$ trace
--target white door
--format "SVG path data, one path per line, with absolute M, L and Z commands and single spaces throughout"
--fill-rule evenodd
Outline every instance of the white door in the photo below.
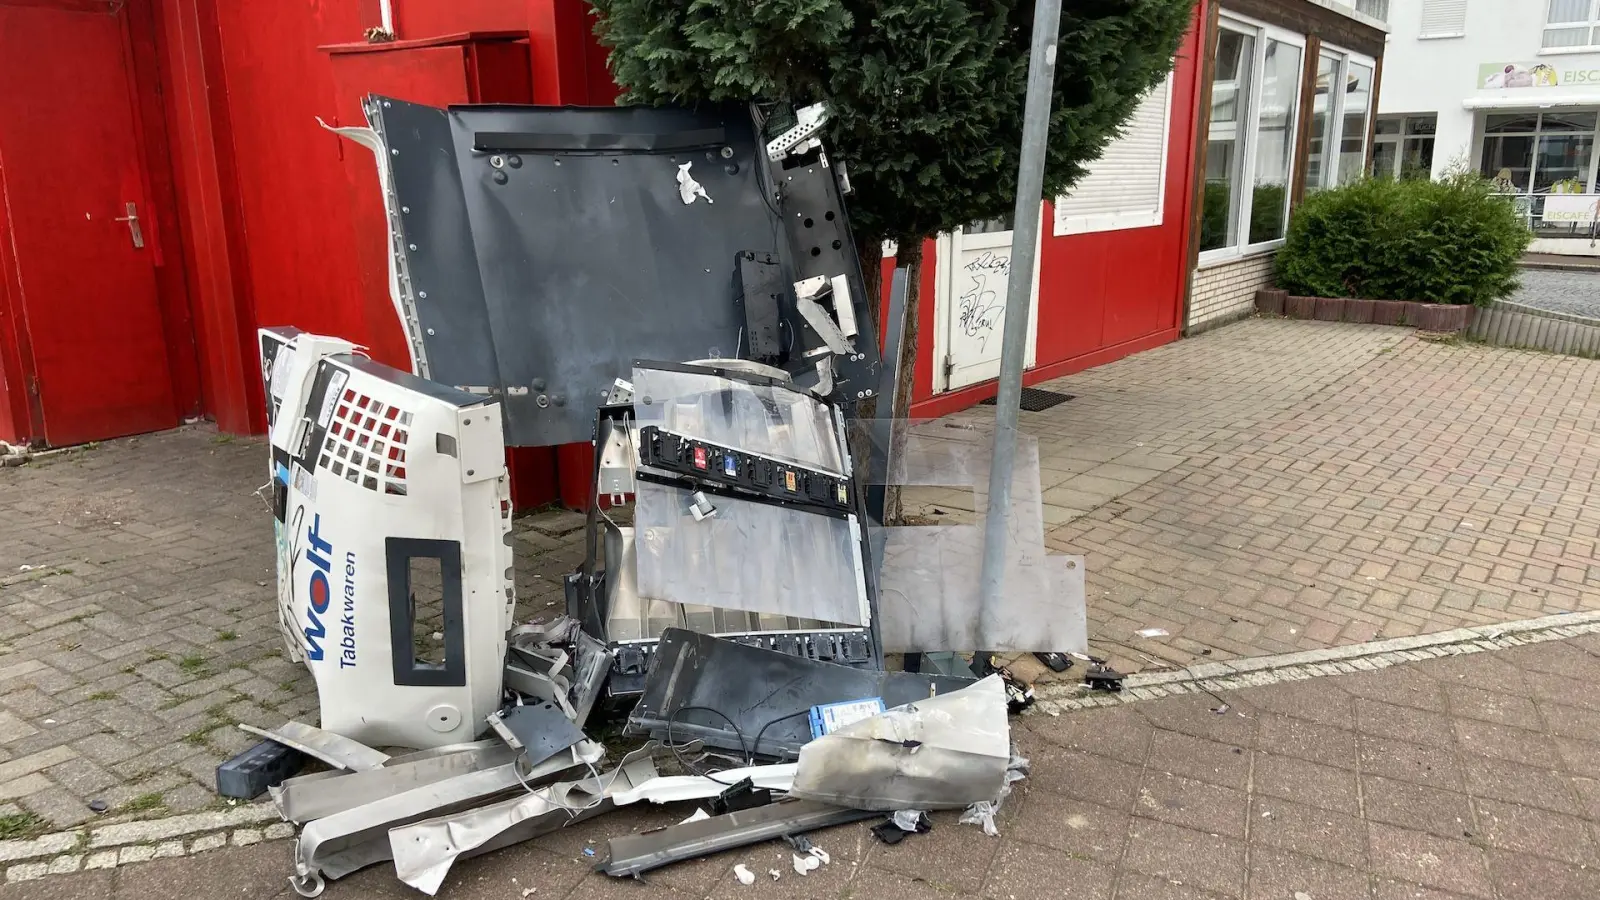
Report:
M 1013 232 L 1009 218 L 974 223 L 940 238 L 936 278 L 939 333 L 936 359 L 942 362 L 935 374 L 936 390 L 949 391 L 999 377 Z M 1030 307 L 1025 365 L 1030 368 L 1035 364 L 1038 299 L 1039 253 L 1035 252 L 1033 277 L 1035 301 Z

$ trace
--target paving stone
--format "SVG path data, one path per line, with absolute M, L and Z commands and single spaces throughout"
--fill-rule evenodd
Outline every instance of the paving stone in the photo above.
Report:
M 1447 790 L 1459 790 L 1463 787 L 1460 769 L 1460 759 L 1453 748 L 1420 745 L 1392 739 L 1363 737 L 1360 746 L 1362 772 Z
M 1365 775 L 1361 778 L 1365 815 L 1369 820 L 1428 832 L 1447 838 L 1461 838 L 1474 829 L 1472 810 L 1467 796 L 1463 793 L 1372 775 Z
M 1151 820 L 1137 820 L 1130 831 L 1128 847 L 1124 859 L 1124 867 L 1141 873 L 1160 877 L 1230 897 L 1242 897 L 1244 877 L 1245 844 L 1237 841 Z
M 1330 766 L 1354 770 L 1357 765 L 1357 738 L 1356 733 L 1272 713 L 1261 716 L 1255 746 L 1261 749 Z
M 1292 898 L 1307 896 L 1320 900 L 1367 900 L 1370 896 L 1365 868 L 1349 868 L 1309 857 L 1264 847 L 1253 847 L 1250 854 L 1249 891 L 1251 897 L 1274 898 Z
M 1083 856 L 1113 865 L 1120 861 L 1132 817 L 1128 813 L 1040 790 L 1032 790 L 1020 813 L 1005 834 L 1013 839 L 1048 847 L 1066 853 Z
M 1370 700 L 1359 705 L 1357 728 L 1362 734 L 1433 746 L 1450 747 L 1455 741 L 1451 719 L 1445 715 L 1414 708 Z
M 1255 757 L 1251 788 L 1259 795 L 1296 802 L 1349 815 L 1359 815 L 1361 808 L 1361 797 L 1356 774 L 1349 770 L 1325 766 L 1292 757 L 1258 752 Z
M 1030 786 L 1125 812 L 1131 809 L 1140 783 L 1141 768 L 1085 753 L 1042 748 L 1031 760 Z
M 1457 747 L 1469 755 L 1480 755 L 1550 769 L 1562 768 L 1562 755 L 1549 736 L 1541 733 L 1475 720 L 1458 718 L 1452 723 L 1457 736 Z
M 1146 765 L 1150 770 L 1165 772 L 1235 789 L 1243 789 L 1248 781 L 1250 768 L 1250 757 L 1241 747 L 1172 732 L 1158 732 L 1150 747 L 1150 753 Z
M 1583 820 L 1546 811 L 1492 800 L 1474 799 L 1479 830 L 1485 842 L 1491 846 L 1524 854 L 1546 856 L 1576 865 L 1595 866 L 1599 860 L 1592 835 Z
M 1583 789 L 1574 783 L 1580 780 L 1568 777 L 1564 773 L 1497 759 L 1470 756 L 1465 759 L 1466 790 L 1473 796 L 1518 803 L 1563 814 L 1593 817 L 1592 811 L 1582 799 Z
M 1449 700 L 1451 714 L 1460 717 L 1467 717 L 1525 729 L 1542 730 L 1544 723 L 1534 702 L 1523 696 L 1519 696 L 1462 685 L 1447 685 L 1443 688 Z
M 1327 810 L 1270 798 L 1255 797 L 1250 806 L 1250 838 L 1252 845 L 1265 845 L 1352 866 L 1364 866 L 1366 862 L 1366 836 L 1360 819 Z
M 1504 900 L 1552 900 L 1556 898 L 1586 898 L 1600 896 L 1600 872 L 1591 867 L 1585 868 L 1533 855 L 1495 850 L 1490 852 L 1490 869 L 1500 897 Z
M 1422 832 L 1374 823 L 1368 826 L 1370 860 L 1375 873 L 1396 879 L 1477 897 L 1491 897 L 1492 891 L 1483 851 L 1464 840 L 1445 839 Z
M 1242 792 L 1149 769 L 1140 787 L 1138 798 L 1134 806 L 1135 815 L 1151 818 L 1207 832 L 1242 839 L 1246 832 L 1247 795 Z
M 984 890 L 985 896 L 999 900 L 1008 900 L 1013 897 L 1058 897 L 1068 900 L 1111 900 L 1114 869 L 1101 863 L 1066 857 L 1046 849 L 1021 843 L 1011 843 L 1001 851 L 994 864 Z

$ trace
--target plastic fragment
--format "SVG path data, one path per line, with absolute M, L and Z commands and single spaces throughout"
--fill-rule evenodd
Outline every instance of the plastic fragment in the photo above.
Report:
M 969 806 L 959 817 L 958 824 L 979 824 L 987 836 L 994 837 L 999 836 L 999 832 L 994 823 L 994 818 L 1011 789 L 1013 783 L 1026 777 L 1030 764 L 1029 760 L 1016 754 L 1014 748 L 1005 775 L 1005 782 L 998 795 L 993 801 L 979 801 Z
M 1158 627 L 1152 627 L 1138 630 L 1136 634 L 1141 637 L 1149 638 L 1165 636 L 1169 636 L 1170 633 L 1166 630 Z
M 740 883 L 747 886 L 753 884 L 755 880 L 755 875 L 743 864 L 737 864 L 734 868 L 734 872 L 737 879 Z
M 711 816 L 702 808 L 697 808 L 694 813 L 678 824 L 686 824 L 707 819 Z
M 772 880 L 775 881 L 779 880 L 781 877 L 781 872 L 776 869 L 769 869 L 768 873 Z
M 802 856 L 796 852 L 792 858 L 794 871 L 798 874 L 803 876 L 820 867 L 822 861 L 818 857 L 810 855 Z

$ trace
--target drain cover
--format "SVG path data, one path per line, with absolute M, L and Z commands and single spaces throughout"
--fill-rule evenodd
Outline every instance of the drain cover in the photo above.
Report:
M 1020 408 L 1025 411 L 1036 412 L 1046 410 L 1067 401 L 1074 399 L 1075 395 L 1068 394 L 1037 388 L 1023 388 L 1021 394 L 1021 401 Z M 996 398 L 990 398 L 980 402 L 985 405 L 996 405 Z

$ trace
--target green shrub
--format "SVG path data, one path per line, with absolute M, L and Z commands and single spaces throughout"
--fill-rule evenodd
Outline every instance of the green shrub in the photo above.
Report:
M 1487 182 L 1473 175 L 1457 174 L 1440 181 L 1368 179 L 1308 195 L 1292 216 L 1286 241 L 1276 260 L 1278 286 L 1298 295 L 1406 300 L 1452 304 L 1483 304 L 1510 295 L 1517 287 L 1518 262 L 1533 236 L 1507 197 L 1492 193 Z

